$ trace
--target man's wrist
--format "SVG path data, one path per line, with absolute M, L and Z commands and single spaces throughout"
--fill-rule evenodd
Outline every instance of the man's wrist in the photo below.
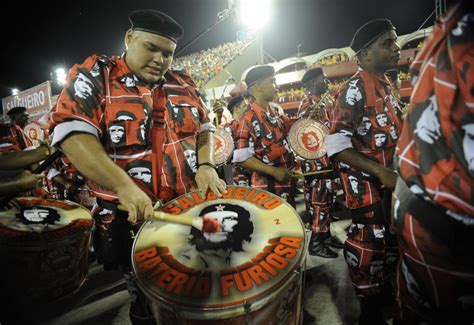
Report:
M 215 169 L 216 167 L 217 166 L 209 162 L 203 162 L 198 164 L 198 168 L 202 166 L 208 166 Z

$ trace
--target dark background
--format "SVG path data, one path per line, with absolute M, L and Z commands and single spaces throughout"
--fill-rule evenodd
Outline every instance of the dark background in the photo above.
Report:
M 162 10 L 177 20 L 185 28 L 185 35 L 178 45 L 178 49 L 217 20 L 217 13 L 228 7 L 228 0 L 142 0 L 126 1 L 122 0 L 110 1 L 91 0 L 61 1 L 51 1 L 19 2 L 15 10 L 3 13 L 13 15 L 13 22 L 8 24 L 5 18 L 1 23 L 4 36 L 4 58 L 1 62 L 0 97 L 10 96 L 12 87 L 23 90 L 50 79 L 50 73 L 61 66 L 67 70 L 75 63 L 81 63 L 89 54 L 96 53 L 111 55 L 119 55 L 124 49 L 123 41 L 124 33 L 130 27 L 127 15 L 132 10 L 150 8 Z M 365 22 L 377 18 L 390 18 L 397 28 L 397 34 L 402 35 L 416 31 L 435 8 L 435 0 L 273 0 L 272 17 L 264 29 L 264 50 L 277 60 L 294 55 L 298 44 L 302 44 L 299 50 L 304 54 L 312 54 L 327 48 L 348 46 L 356 29 Z M 237 31 L 243 27 L 232 16 L 219 24 L 190 47 L 185 50 L 182 55 L 213 47 L 221 43 L 235 40 Z M 435 20 L 433 15 L 423 27 L 431 26 Z

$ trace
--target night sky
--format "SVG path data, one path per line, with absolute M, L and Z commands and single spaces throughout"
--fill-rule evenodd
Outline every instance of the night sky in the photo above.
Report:
M 154 0 L 114 1 L 86 0 L 60 1 L 53 0 L 21 3 L 16 10 L 6 14 L 11 14 L 14 21 L 7 25 L 5 18 L 1 23 L 4 37 L 3 46 L 4 58 L 1 63 L 0 97 L 10 96 L 12 87 L 23 90 L 36 85 L 49 79 L 50 73 L 60 66 L 67 69 L 75 63 L 81 63 L 89 54 L 96 53 L 111 55 L 119 54 L 124 50 L 123 40 L 124 34 L 130 25 L 126 15 L 132 10 L 150 8 L 162 10 L 177 20 L 185 28 L 185 35 L 178 45 L 178 49 L 215 22 L 217 13 L 227 7 L 227 0 Z M 348 46 L 355 30 L 366 21 L 377 18 L 390 18 L 397 28 L 399 36 L 417 30 L 434 9 L 434 0 L 273 0 L 272 18 L 264 30 L 264 47 L 266 52 L 278 60 L 294 55 L 298 44 L 302 44 L 300 51 L 310 55 L 327 48 Z M 221 43 L 235 40 L 237 31 L 242 28 L 232 15 L 182 53 L 190 53 L 216 46 Z M 434 24 L 433 15 L 424 27 Z

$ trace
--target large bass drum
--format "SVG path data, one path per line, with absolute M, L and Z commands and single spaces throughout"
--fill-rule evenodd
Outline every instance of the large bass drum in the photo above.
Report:
M 181 218 L 185 216 L 215 218 L 220 225 L 220 231 L 215 233 L 202 232 L 189 226 L 161 222 L 155 220 L 144 223 L 137 235 L 133 246 L 132 261 L 138 285 L 150 301 L 157 324 L 302 324 L 302 264 L 305 254 L 305 243 L 304 228 L 295 210 L 282 199 L 266 191 L 245 187 L 229 186 L 223 198 L 218 198 L 210 192 L 205 199 L 196 192 L 189 193 L 166 204 L 162 209 Z
M 89 265 L 88 261 L 89 249 L 93 220 L 88 210 L 77 204 L 69 201 L 50 200 L 31 197 L 19 197 L 14 200 L 14 206 L 8 210 L 0 212 L 0 251 L 2 258 L 2 263 L 0 281 L 2 292 L 0 296 L 18 306 L 44 304 L 65 296 L 78 290 L 85 281 Z
M 290 129 L 288 136 L 289 145 L 297 156 L 306 160 L 315 160 L 320 158 L 327 154 L 326 145 L 326 138 L 329 133 L 329 129 L 322 123 L 312 119 L 304 118 L 295 122 Z

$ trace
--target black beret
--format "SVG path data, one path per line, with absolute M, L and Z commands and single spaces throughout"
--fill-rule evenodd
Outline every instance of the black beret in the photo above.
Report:
M 302 78 L 302 82 L 305 83 L 316 78 L 320 75 L 324 75 L 324 72 L 322 68 L 320 67 L 316 67 L 311 69 L 310 69 L 307 71 L 305 73 Z
M 131 28 L 135 30 L 143 31 L 160 35 L 169 39 L 176 43 L 179 38 L 181 38 L 184 32 L 183 28 L 172 18 L 165 14 L 159 11 L 151 9 L 145 9 L 143 10 L 136 10 L 130 13 L 128 17 L 131 23 Z
M 238 96 L 231 98 L 229 102 L 228 103 L 227 108 L 233 115 L 234 109 L 235 107 L 241 103 L 244 99 L 244 97 L 242 96 Z
M 11 109 L 7 112 L 7 115 L 11 117 L 12 116 L 20 114 L 25 113 L 27 109 L 25 108 L 27 107 L 18 106 Z
M 352 40 L 350 46 L 354 51 L 357 54 L 363 49 L 369 46 L 379 38 L 383 34 L 388 31 L 397 29 L 392 25 L 391 20 L 385 19 L 377 19 L 368 22 L 363 25 L 358 29 L 354 35 Z
M 274 75 L 275 71 L 273 67 L 269 65 L 260 65 L 252 68 L 252 69 L 248 71 L 246 76 L 245 79 L 245 84 L 246 82 L 248 88 L 252 86 L 259 81 L 272 76 Z

